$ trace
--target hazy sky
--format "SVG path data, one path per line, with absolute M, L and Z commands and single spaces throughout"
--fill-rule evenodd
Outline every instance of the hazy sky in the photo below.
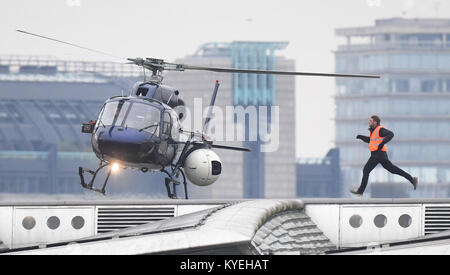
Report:
M 207 42 L 230 42 L 235 40 L 266 41 L 286 41 L 291 42 L 283 54 L 296 60 L 298 71 L 334 72 L 334 49 L 345 40 L 334 36 L 334 28 L 374 25 L 375 19 L 394 17 L 443 17 L 450 18 L 450 1 L 422 0 L 230 0 L 223 1 L 209 0 L 167 0 L 161 1 L 141 0 L 0 0 L 0 55 L 18 54 L 27 55 L 50 55 L 63 59 L 104 60 L 109 58 L 77 49 L 39 40 L 16 33 L 15 29 L 21 28 L 29 31 L 39 33 L 125 57 L 157 57 L 172 60 L 193 54 L 200 45 Z M 335 89 L 333 78 L 314 78 L 298 77 L 296 83 L 297 88 L 296 147 L 297 156 L 308 157 L 322 157 L 333 145 L 335 135 L 334 122 L 335 103 L 332 97 Z M 366 121 L 362 121 L 360 132 L 364 133 Z

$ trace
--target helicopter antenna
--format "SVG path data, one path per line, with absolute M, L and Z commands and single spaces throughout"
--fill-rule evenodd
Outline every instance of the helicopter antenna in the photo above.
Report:
M 206 119 L 205 118 L 205 123 L 203 127 L 202 132 L 205 133 L 208 131 L 209 127 L 209 123 L 211 120 L 213 106 L 215 105 L 215 102 L 217 94 L 220 84 L 218 80 L 217 80 L 215 84 L 214 90 L 213 93 L 209 107 L 208 113 Z
M 146 76 L 145 71 L 145 67 L 142 66 L 144 79 L 144 82 L 146 82 Z

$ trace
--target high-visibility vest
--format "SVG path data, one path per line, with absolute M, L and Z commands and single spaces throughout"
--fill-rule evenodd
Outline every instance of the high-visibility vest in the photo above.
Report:
M 378 149 L 379 144 L 383 141 L 384 138 L 380 137 L 379 132 L 381 128 L 385 128 L 382 126 L 378 126 L 371 134 L 370 136 L 369 149 L 371 152 L 379 150 Z M 382 149 L 382 151 L 386 152 L 387 151 L 387 147 L 384 145 Z

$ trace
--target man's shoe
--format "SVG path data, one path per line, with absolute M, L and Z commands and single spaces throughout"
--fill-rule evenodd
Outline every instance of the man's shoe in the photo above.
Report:
M 350 190 L 351 193 L 360 197 L 362 196 L 362 193 L 359 192 L 359 188 L 354 188 Z
M 413 179 L 412 183 L 414 187 L 414 190 L 416 190 L 418 186 L 418 177 L 413 177 Z

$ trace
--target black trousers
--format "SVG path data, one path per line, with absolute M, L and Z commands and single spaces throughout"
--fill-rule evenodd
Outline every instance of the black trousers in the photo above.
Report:
M 399 175 L 405 178 L 411 182 L 411 184 L 413 179 L 411 175 L 396 166 L 387 158 L 387 153 L 385 157 L 382 156 L 372 155 L 364 167 L 363 171 L 363 175 L 360 187 L 358 192 L 362 194 L 365 190 L 368 183 L 368 180 L 370 172 L 379 164 L 380 164 L 387 170 L 391 173 L 394 174 Z

